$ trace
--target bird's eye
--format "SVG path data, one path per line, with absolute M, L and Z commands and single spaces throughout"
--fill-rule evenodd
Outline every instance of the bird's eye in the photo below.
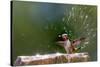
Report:
M 75 41 L 72 42 L 75 43 Z

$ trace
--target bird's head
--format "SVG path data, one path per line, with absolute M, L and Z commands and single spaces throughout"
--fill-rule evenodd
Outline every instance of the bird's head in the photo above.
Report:
M 62 38 L 65 40 L 69 39 L 67 34 L 62 34 Z

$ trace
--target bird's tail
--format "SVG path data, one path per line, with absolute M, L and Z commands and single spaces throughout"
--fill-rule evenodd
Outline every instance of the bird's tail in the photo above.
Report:
M 74 52 L 73 50 L 74 53 L 82 49 L 84 47 L 77 47 L 78 48 L 75 48 Z

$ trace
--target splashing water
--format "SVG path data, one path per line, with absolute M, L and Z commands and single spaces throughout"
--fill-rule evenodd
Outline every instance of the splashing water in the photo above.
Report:
M 73 6 L 69 14 L 70 15 L 66 15 L 65 13 L 65 17 L 63 17 L 67 19 L 64 19 L 68 21 L 63 21 L 66 23 L 67 27 L 68 27 L 72 28 L 69 30 L 73 31 L 74 34 L 70 35 L 72 36 L 71 39 L 74 39 L 78 37 L 86 37 L 86 42 L 85 42 L 81 44 L 85 44 L 83 46 L 84 48 L 80 51 L 85 51 L 90 53 L 91 57 L 91 60 L 96 60 L 96 57 L 95 56 L 97 56 L 96 52 L 97 53 L 96 49 L 97 51 L 97 45 L 96 40 L 97 42 L 96 38 L 97 28 L 96 30 L 97 26 L 96 18 L 97 16 L 96 11 L 96 7 L 81 6 Z M 96 54 L 94 55 L 92 54 L 94 53 Z

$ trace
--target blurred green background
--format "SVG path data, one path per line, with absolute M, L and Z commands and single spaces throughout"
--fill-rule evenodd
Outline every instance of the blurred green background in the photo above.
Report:
M 87 38 L 85 42 L 81 44 L 85 44 L 85 48 L 84 48 L 78 52 L 89 52 L 90 57 L 91 61 L 96 61 L 97 59 L 97 8 L 96 6 L 86 5 L 79 5 L 65 4 L 49 3 L 31 2 L 17 1 L 13 1 L 12 4 L 11 9 L 12 7 L 12 57 L 13 63 L 17 57 L 17 56 L 24 55 L 29 55 L 44 54 L 60 52 L 62 53 L 66 53 L 64 49 L 56 44 L 57 38 L 59 34 L 66 33 L 68 34 L 71 40 L 76 39 L 74 38 L 85 37 Z

